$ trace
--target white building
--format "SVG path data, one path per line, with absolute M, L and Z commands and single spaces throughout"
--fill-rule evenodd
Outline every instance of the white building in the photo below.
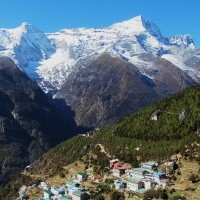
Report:
M 46 182 L 42 181 L 41 183 L 40 181 L 39 188 L 40 188 L 44 190 L 48 190 L 48 184 Z
M 140 180 L 144 183 L 144 189 L 147 190 L 151 189 L 155 187 L 155 183 L 154 180 L 153 180 L 150 178 L 145 178 Z
M 157 184 L 165 187 L 166 186 L 167 178 L 166 174 L 161 172 L 157 172 L 155 173 L 154 174 L 154 180 Z
M 174 169 L 174 162 L 168 162 L 164 163 L 165 166 L 166 167 L 166 171 L 170 171 Z
M 125 188 L 125 184 L 122 180 L 116 179 L 118 180 L 114 180 L 115 189 L 117 190 L 124 189 Z
M 80 190 L 79 184 L 74 182 L 69 182 L 71 183 L 66 183 L 67 189 L 65 195 L 67 195 L 72 196 L 73 192 L 77 190 Z
M 128 178 L 126 179 L 127 185 L 127 190 L 130 191 L 134 191 L 135 192 L 140 189 L 144 188 L 144 183 L 142 181 L 132 178 Z
M 85 173 L 79 173 L 74 176 L 75 180 L 74 181 L 80 182 L 79 183 L 84 181 L 88 179 L 88 175 Z
M 158 166 L 158 163 L 153 161 L 148 161 L 150 162 L 141 163 L 141 167 L 148 170 L 153 171 L 157 170 Z
M 84 191 L 80 190 L 77 190 L 73 192 L 72 196 L 72 200 L 86 200 L 90 199 L 90 195 Z

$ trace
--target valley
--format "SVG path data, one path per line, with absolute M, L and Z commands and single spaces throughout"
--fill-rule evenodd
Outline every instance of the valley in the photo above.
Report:
M 139 15 L 128 20 L 112 24 L 102 28 L 66 28 L 50 33 L 45 33 L 26 21 L 16 28 L 0 28 L 0 200 L 6 200 L 44 200 L 69 200 L 104 200 L 143 199 L 198 200 L 200 192 L 200 114 L 200 51 L 190 35 L 182 35 L 164 36 L 156 24 Z

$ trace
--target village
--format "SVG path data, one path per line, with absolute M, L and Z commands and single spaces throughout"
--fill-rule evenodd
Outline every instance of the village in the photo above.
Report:
M 109 165 L 105 174 L 96 174 L 86 170 L 72 175 L 71 176 L 70 180 L 66 180 L 64 185 L 52 185 L 45 181 L 41 181 L 38 185 L 34 185 L 30 187 L 22 186 L 19 191 L 19 199 L 22 200 L 32 199 L 37 200 L 66 200 L 70 199 L 75 200 L 85 200 L 92 199 L 94 188 L 99 191 L 100 189 L 99 185 L 105 185 L 113 191 L 117 191 L 130 196 L 130 194 L 135 195 L 141 199 L 145 192 L 151 189 L 164 189 L 171 184 L 170 172 L 178 169 L 178 158 L 176 158 L 159 166 L 157 162 L 153 161 L 144 162 L 140 164 L 140 167 L 132 168 L 130 164 L 126 164 L 122 163 L 119 159 L 113 159 L 109 161 Z M 31 189 L 36 187 L 40 192 L 41 196 L 36 198 L 31 198 L 28 194 Z

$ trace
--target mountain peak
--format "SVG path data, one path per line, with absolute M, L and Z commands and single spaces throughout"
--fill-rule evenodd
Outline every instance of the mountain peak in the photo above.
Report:
M 117 29 L 122 31 L 126 30 L 127 32 L 131 31 L 129 32 L 140 32 L 145 31 L 144 22 L 144 21 L 141 15 L 137 16 L 128 20 L 118 23 L 115 24 L 111 26 L 112 28 Z
M 25 27 L 32 26 L 31 24 L 27 22 L 23 22 L 22 24 L 21 22 L 21 27 Z
M 173 36 L 169 37 L 169 39 L 170 43 L 178 45 L 184 48 L 191 47 L 189 48 L 195 49 L 195 44 L 193 40 L 191 35 L 189 34 L 185 34 L 187 35 L 181 35 Z
M 33 25 L 27 22 L 23 22 L 18 28 L 19 28 L 26 32 L 29 31 L 38 31 Z
M 161 33 L 159 29 L 153 22 L 144 20 L 144 18 L 140 15 L 137 16 L 132 18 L 128 20 L 118 23 L 115 24 L 110 27 L 113 28 L 121 32 L 127 33 L 131 34 L 129 33 L 139 34 L 144 32 L 148 32 L 153 36 L 160 40 L 162 39 L 162 37 Z

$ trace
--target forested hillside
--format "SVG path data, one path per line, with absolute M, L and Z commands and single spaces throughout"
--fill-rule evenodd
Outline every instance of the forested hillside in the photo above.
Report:
M 99 145 L 102 145 L 111 157 L 108 158 L 118 158 L 123 161 L 131 163 L 133 166 L 142 161 L 152 160 L 161 161 L 161 162 L 169 159 L 174 153 L 180 153 L 183 157 L 191 159 L 199 160 L 200 150 L 199 146 L 200 142 L 200 136 L 199 127 L 200 117 L 199 113 L 200 109 L 200 86 L 198 85 L 176 94 L 142 110 L 133 116 L 126 119 L 111 127 L 104 129 L 92 132 L 88 135 L 79 135 L 68 140 L 55 147 L 45 154 L 33 164 L 30 173 L 33 175 L 43 174 L 41 175 L 48 177 L 53 176 L 62 172 L 62 166 L 66 166 L 73 162 L 79 160 L 90 152 L 96 152 Z M 3 194 L 8 193 L 9 199 L 14 193 L 15 189 L 24 177 L 20 175 L 15 180 L 15 181 L 6 186 L 1 192 Z M 104 165 L 105 163 L 104 157 L 100 156 L 98 158 L 98 163 Z M 8 192 L 10 187 L 14 188 L 12 192 Z
M 142 110 L 136 114 L 122 121 L 115 125 L 105 129 L 93 131 L 89 137 L 81 136 L 77 136 L 59 145 L 51 150 L 40 159 L 33 167 L 33 173 L 37 171 L 44 173 L 49 171 L 50 168 L 53 172 L 56 167 L 57 163 L 67 164 L 80 158 L 85 153 L 94 148 L 96 144 L 102 144 L 105 148 L 113 157 L 117 157 L 122 160 L 126 160 L 131 157 L 137 157 L 141 160 L 148 160 L 153 159 L 158 160 L 168 158 L 173 154 L 180 151 L 184 156 L 187 144 L 187 148 L 188 156 L 197 158 L 200 140 L 198 129 L 200 121 L 200 117 L 199 113 L 200 109 L 200 86 L 198 85 L 176 94 Z M 159 110 L 157 121 L 152 120 L 152 114 Z M 48 165 L 50 160 L 54 160 L 53 165 Z

